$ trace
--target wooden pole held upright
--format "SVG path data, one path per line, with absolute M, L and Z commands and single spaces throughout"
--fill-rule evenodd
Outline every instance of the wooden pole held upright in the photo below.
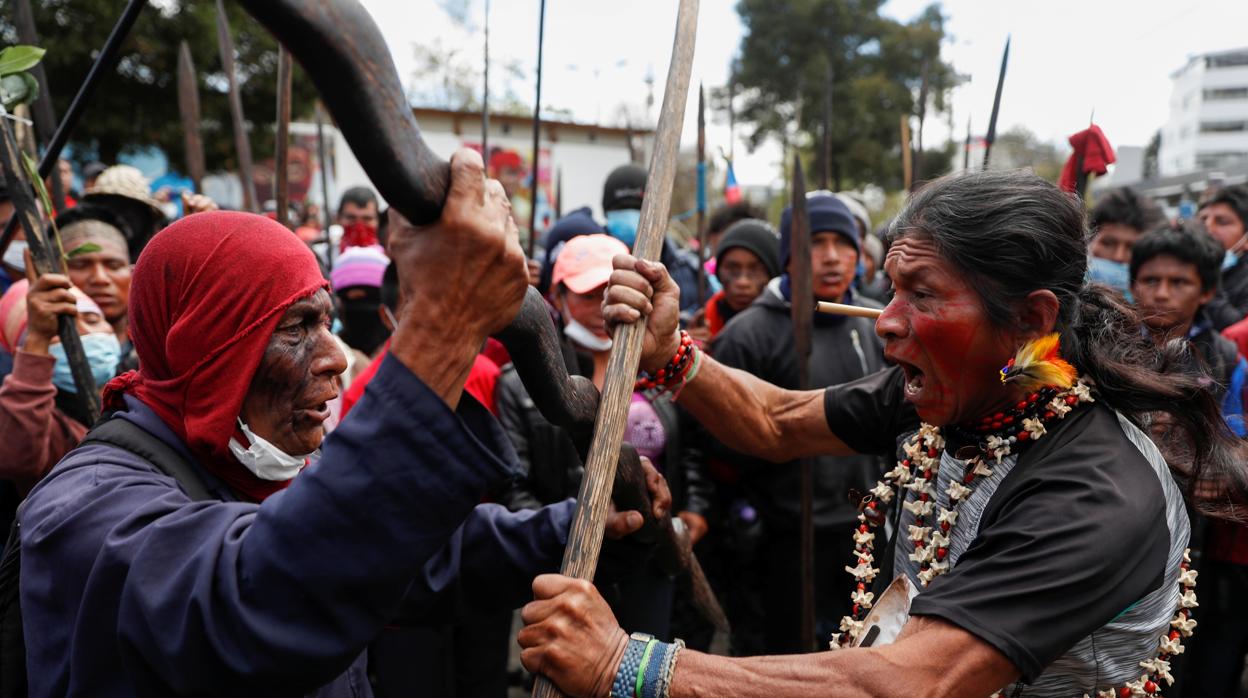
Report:
M 233 44 L 223 0 L 216 0 L 217 10 L 217 28 L 219 49 L 223 67 L 228 83 L 228 93 L 234 139 L 243 196 L 243 209 L 254 213 L 258 211 L 253 173 L 253 163 L 236 71 Z
M 276 125 L 274 169 L 274 196 L 278 221 L 289 228 L 293 225 L 289 215 L 289 130 L 292 107 L 293 60 L 289 52 L 279 45 L 278 62 L 277 120 Z
M 616 326 L 593 436 L 578 496 L 578 505 L 569 534 L 561 571 L 563 575 L 584 579 L 592 579 L 597 566 L 628 409 L 639 364 L 645 328 L 641 323 Z M 671 62 L 649 168 L 647 192 L 643 200 L 633 255 L 641 259 L 658 260 L 667 228 L 681 132 L 688 93 L 696 35 L 698 0 L 681 0 Z M 545 698 L 561 695 L 552 683 L 540 676 L 533 693 L 534 697 Z

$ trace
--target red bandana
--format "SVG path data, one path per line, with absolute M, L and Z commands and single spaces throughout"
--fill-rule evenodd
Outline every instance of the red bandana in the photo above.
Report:
M 310 249 L 279 223 L 253 214 L 220 211 L 195 214 L 178 221 L 151 238 L 134 269 L 129 303 L 130 335 L 142 367 L 111 380 L 104 389 L 105 409 L 123 409 L 122 393 L 129 393 L 147 404 L 177 434 L 201 462 L 237 492 L 260 502 L 289 483 L 260 480 L 232 456 L 227 444 L 235 432 L 243 401 L 278 321 L 291 304 L 327 286 Z

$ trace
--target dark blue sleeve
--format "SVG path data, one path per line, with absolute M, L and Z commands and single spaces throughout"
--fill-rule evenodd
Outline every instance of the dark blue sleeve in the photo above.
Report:
M 322 459 L 262 504 L 189 501 L 168 476 L 135 465 L 126 452 L 94 445 L 73 453 L 31 496 L 23 513 L 22 601 L 29 644 L 29 667 L 71 667 L 81 677 L 90 664 L 120 660 L 140 691 L 221 694 L 303 693 L 339 675 L 398 611 L 414 580 L 430 575 L 429 565 L 459 535 L 463 583 L 481 587 L 491 561 L 475 553 L 506 528 L 472 513 L 488 484 L 507 472 L 503 461 L 473 433 L 490 416 L 471 400 L 456 413 L 395 358 L 388 356 L 352 414 L 325 440 Z M 557 525 L 553 517 L 506 544 L 515 555 L 533 548 Z
M 570 499 L 535 510 L 509 511 L 499 504 L 483 504 L 476 507 L 443 550 L 426 564 L 422 575 L 412 583 L 396 623 L 413 624 L 453 621 L 473 615 L 517 608 L 532 599 L 531 582 L 539 574 L 558 571 L 576 503 Z

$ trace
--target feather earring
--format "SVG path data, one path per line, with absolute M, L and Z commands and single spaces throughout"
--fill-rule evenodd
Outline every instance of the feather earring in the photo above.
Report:
M 1029 341 L 1020 348 L 1014 357 L 999 371 L 1002 383 L 1018 385 L 1024 389 L 1030 391 L 1049 386 L 1067 390 L 1073 385 L 1077 377 L 1076 368 L 1060 357 L 1060 335 L 1055 332 L 1046 336 Z

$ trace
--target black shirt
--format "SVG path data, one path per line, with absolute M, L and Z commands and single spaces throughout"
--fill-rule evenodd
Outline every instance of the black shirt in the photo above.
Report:
M 951 568 L 913 599 L 911 614 L 941 617 L 994 646 L 1013 662 L 1029 685 L 1021 695 L 1080 695 L 1122 684 L 1142 675 L 1137 662 L 1157 656 L 1157 641 L 1167 628 L 1178 597 L 1178 567 L 1189 531 L 1181 496 L 1162 459 L 1145 435 L 1102 402 L 1081 406 L 1047 425 L 1049 433 L 993 466 L 993 475 L 981 479 L 961 506 L 950 549 Z M 904 373 L 895 367 L 852 383 L 828 388 L 824 400 L 830 430 L 854 449 L 871 453 L 895 453 L 899 435 L 917 428 L 917 415 L 903 397 Z M 946 448 L 936 489 L 939 506 L 949 506 L 947 487 L 951 478 L 962 478 L 964 464 Z M 895 553 L 895 568 L 917 584 L 917 564 L 909 559 L 909 545 Z M 902 515 L 900 540 L 915 517 L 906 510 Z

